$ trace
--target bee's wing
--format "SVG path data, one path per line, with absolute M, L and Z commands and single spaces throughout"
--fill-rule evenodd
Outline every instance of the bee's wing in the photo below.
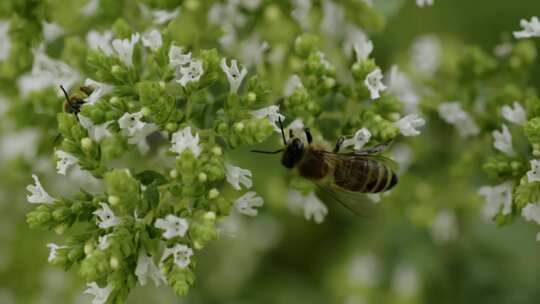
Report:
M 325 183 L 316 183 L 318 189 L 317 194 L 322 199 L 328 198 L 338 203 L 353 213 L 358 216 L 367 217 L 371 213 L 370 210 L 372 207 L 364 194 L 358 192 L 354 192 L 348 191 L 329 182 Z
M 384 163 L 386 165 L 395 172 L 397 171 L 398 167 L 397 163 L 393 160 L 387 157 L 380 154 L 378 154 L 385 150 L 381 150 L 382 148 L 386 148 L 386 144 L 382 144 L 369 149 L 356 152 L 344 153 L 340 153 L 325 151 L 323 153 L 323 157 L 325 161 L 330 167 L 334 168 L 337 161 L 349 161 L 353 162 L 362 161 L 373 160 Z M 381 147 L 384 145 L 385 147 Z

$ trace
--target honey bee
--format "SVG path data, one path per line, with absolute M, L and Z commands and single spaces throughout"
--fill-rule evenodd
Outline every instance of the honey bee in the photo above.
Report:
M 65 100 L 63 108 L 66 113 L 78 114 L 81 110 L 81 108 L 86 102 L 84 99 L 79 96 L 76 95 L 70 96 L 62 85 L 60 85 L 60 87 L 65 96 Z M 80 86 L 80 91 L 87 95 L 87 96 L 91 94 L 94 90 L 90 87 L 85 86 L 81 87 Z
M 283 152 L 281 162 L 284 167 L 297 170 L 299 175 L 313 182 L 324 192 L 336 201 L 354 213 L 359 215 L 363 208 L 361 194 L 368 193 L 378 193 L 390 190 L 397 184 L 398 179 L 395 173 L 396 164 L 392 160 L 381 155 L 388 147 L 388 144 L 382 144 L 360 151 L 341 153 L 339 151 L 344 141 L 344 136 L 338 139 L 333 151 L 328 151 L 320 145 L 313 143 L 313 138 L 309 128 L 304 128 L 305 140 L 294 136 L 293 132 L 289 129 L 289 140 L 286 139 L 281 120 L 279 121 L 283 142 L 286 147 L 275 151 L 252 150 L 252 152 L 268 154 L 277 154 Z

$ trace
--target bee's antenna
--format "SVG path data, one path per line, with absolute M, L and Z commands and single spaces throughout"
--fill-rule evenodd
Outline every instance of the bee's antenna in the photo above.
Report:
M 283 141 L 285 146 L 287 145 L 286 137 L 285 136 L 284 129 L 282 123 L 281 117 L 278 117 L 278 119 L 279 123 L 282 136 Z
M 284 149 L 278 149 L 280 150 L 273 151 L 269 151 L 255 150 L 251 150 L 251 152 L 265 154 L 277 154 L 284 151 Z
M 67 92 L 63 86 L 61 84 L 60 87 L 64 94 L 67 102 L 71 105 L 71 101 Z

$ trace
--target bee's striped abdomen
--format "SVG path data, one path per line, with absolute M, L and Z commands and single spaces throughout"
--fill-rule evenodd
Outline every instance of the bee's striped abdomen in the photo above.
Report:
M 334 178 L 336 185 L 350 191 L 366 193 L 376 193 L 389 190 L 397 184 L 397 177 L 394 172 L 383 163 L 375 160 L 365 159 L 366 160 L 346 161 L 341 161 L 336 167 L 334 174 Z

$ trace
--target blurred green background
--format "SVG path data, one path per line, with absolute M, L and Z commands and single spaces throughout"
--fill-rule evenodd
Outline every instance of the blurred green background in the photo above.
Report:
M 500 229 L 492 222 L 481 218 L 479 210 L 484 202 L 475 193 L 486 181 L 479 161 L 464 157 L 476 146 L 460 144 L 460 138 L 441 122 L 430 121 L 421 137 L 406 140 L 415 153 L 411 166 L 390 196 L 383 198 L 368 218 L 357 217 L 341 207 L 328 202 L 329 214 L 323 224 L 315 224 L 289 210 L 284 176 L 288 174 L 276 158 L 251 154 L 247 151 L 237 151 L 233 158 L 253 172 L 255 188 L 265 199 L 266 203 L 259 216 L 252 219 L 238 218 L 230 223 L 233 233 L 225 235 L 206 249 L 198 260 L 196 282 L 188 298 L 178 300 L 168 287 L 137 287 L 128 303 L 360 303 L 540 303 L 540 245 L 534 240 L 537 229 L 520 221 Z M 91 298 L 82 295 L 83 285 L 74 272 L 67 273 L 47 265 L 48 251 L 44 244 L 60 239 L 50 233 L 30 231 L 26 224 L 24 214 L 32 208 L 25 201 L 24 187 L 38 162 L 28 163 L 21 158 L 2 160 L 0 186 L 0 303 L 89 303 Z M 540 14 L 540 0 L 507 1 L 503 0 L 435 0 L 435 6 L 419 9 L 412 0 L 375 1 L 383 9 L 387 9 L 388 23 L 383 31 L 370 37 L 374 40 L 376 61 L 385 68 L 407 56 L 411 42 L 420 35 L 435 34 L 446 39 L 455 39 L 490 50 L 519 26 L 520 19 Z M 450 237 L 438 237 L 434 222 L 442 212 L 450 217 Z M 540 89 L 540 65 L 535 67 L 533 83 Z M 271 146 L 278 144 L 277 136 L 264 145 Z

